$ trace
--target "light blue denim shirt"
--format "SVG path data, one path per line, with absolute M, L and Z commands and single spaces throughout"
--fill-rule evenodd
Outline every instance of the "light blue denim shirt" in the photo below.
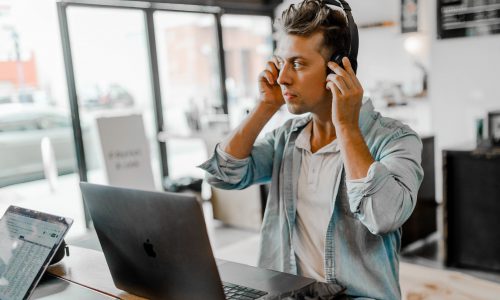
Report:
M 346 181 L 344 169 L 332 182 L 335 187 L 332 204 L 334 208 L 326 233 L 324 262 L 327 282 L 337 283 L 346 287 L 348 295 L 354 298 L 385 299 L 401 299 L 399 283 L 399 256 L 402 225 L 410 216 L 416 204 L 418 189 L 423 178 L 421 163 L 422 142 L 412 129 L 398 121 L 383 117 L 374 110 L 371 100 L 366 100 L 361 108 L 359 126 L 375 162 L 371 165 L 366 178 Z M 301 162 L 301 153 L 295 146 L 295 141 L 299 133 L 311 119 L 311 115 L 293 119 L 256 141 L 249 157 L 244 159 L 236 159 L 218 149 L 211 158 L 199 167 L 207 171 L 208 182 L 213 186 L 224 189 L 243 189 L 253 184 L 271 182 L 261 233 L 261 242 L 258 267 L 298 274 L 292 243 L 292 235 L 295 223 L 298 179 Z

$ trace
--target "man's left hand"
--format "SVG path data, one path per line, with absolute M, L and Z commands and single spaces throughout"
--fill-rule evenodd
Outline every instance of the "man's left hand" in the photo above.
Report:
M 346 56 L 342 59 L 345 69 L 332 61 L 328 62 L 328 67 L 336 73 L 332 73 L 327 76 L 326 88 L 332 92 L 332 122 L 336 128 L 346 127 L 349 128 L 359 128 L 358 121 L 364 91 L 354 71 L 348 58 Z

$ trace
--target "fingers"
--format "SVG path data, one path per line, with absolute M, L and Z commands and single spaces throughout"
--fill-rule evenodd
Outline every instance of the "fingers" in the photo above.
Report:
M 331 82 L 335 83 L 334 84 L 343 95 L 346 95 L 349 91 L 350 87 L 347 84 L 345 78 L 336 74 L 329 74 L 327 77 L 327 81 Z
M 349 59 L 347 57 L 343 57 L 342 60 L 342 62 L 346 71 L 351 75 L 354 75 L 355 77 L 355 73 L 353 69 Z
M 279 63 L 276 57 L 274 55 L 272 59 L 273 60 L 268 61 L 266 66 L 266 70 L 268 70 L 277 78 L 279 75 Z
M 265 70 L 261 72 L 260 76 L 266 79 L 269 84 L 272 85 L 276 84 L 277 79 L 279 76 L 279 70 L 276 63 L 274 57 L 273 60 L 271 60 L 267 62 Z
M 345 82 L 348 87 L 353 87 L 351 75 L 346 71 L 346 70 L 336 63 L 332 61 L 331 60 L 328 64 L 328 67 L 337 75 L 343 77 L 343 78 Z
M 275 83 L 275 78 L 272 73 L 268 70 L 265 70 L 261 72 L 260 76 L 266 80 L 269 85 L 274 85 Z
M 331 81 L 328 81 L 326 84 L 326 88 L 332 92 L 332 94 L 336 95 L 338 98 L 342 94 L 338 87 L 337 88 L 336 84 Z
M 344 57 L 342 60 L 345 69 L 350 76 L 353 82 L 356 86 L 361 87 L 361 85 L 356 75 L 354 69 L 353 71 L 352 65 L 350 61 L 347 57 Z
M 328 62 L 328 67 L 336 73 L 327 75 L 327 79 L 338 84 L 338 87 L 342 94 L 346 94 L 348 90 L 362 90 L 361 84 L 356 76 L 348 58 L 344 57 L 342 61 L 345 68 L 343 68 L 336 63 L 332 61 Z
M 353 87 L 353 83 L 352 82 L 351 77 L 347 72 L 347 71 L 337 64 L 332 61 L 328 63 L 328 67 L 336 73 L 332 73 L 327 76 L 327 81 L 333 82 L 338 89 L 343 95 L 347 94 L 349 90 Z
M 329 69 L 336 73 L 337 74 L 346 77 L 350 77 L 350 76 L 344 68 L 343 68 L 335 62 L 333 61 L 329 61 L 327 65 Z
M 279 67 L 278 67 L 280 63 L 279 62 L 278 57 L 275 55 L 273 55 L 271 59 L 271 62 L 273 62 L 279 71 Z

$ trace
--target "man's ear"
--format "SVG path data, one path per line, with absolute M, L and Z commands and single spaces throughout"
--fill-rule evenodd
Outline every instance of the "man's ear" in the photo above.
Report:
M 333 54 L 333 52 L 332 50 L 327 48 L 328 47 L 323 46 L 320 50 L 320 54 L 323 58 L 325 62 L 325 64 L 328 64 L 329 60 L 330 61 Z

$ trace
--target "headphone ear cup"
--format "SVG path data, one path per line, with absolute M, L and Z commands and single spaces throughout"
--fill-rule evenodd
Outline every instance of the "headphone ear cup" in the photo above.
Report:
M 341 54 L 337 54 L 333 57 L 333 61 L 343 68 L 344 68 L 342 61 L 342 60 L 345 55 Z
M 333 55 L 331 59 L 331 61 L 335 62 L 337 64 L 343 68 L 344 68 L 342 61 L 342 59 L 345 55 L 343 53 L 340 53 Z M 334 73 L 336 72 L 330 71 L 328 72 L 332 72 Z

